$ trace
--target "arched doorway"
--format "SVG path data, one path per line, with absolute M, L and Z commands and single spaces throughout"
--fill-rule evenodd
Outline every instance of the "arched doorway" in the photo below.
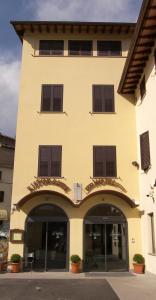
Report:
M 27 268 L 30 264 L 34 271 L 35 270 L 41 271 L 56 270 L 62 270 L 67 269 L 68 264 L 67 260 L 68 252 L 68 218 L 63 210 L 59 207 L 55 205 L 49 204 L 45 204 L 36 207 L 30 212 L 27 218 L 26 223 L 25 251 L 25 260 Z
M 94 272 L 103 271 L 105 272 L 110 271 L 124 271 L 128 270 L 128 258 L 127 235 L 127 224 L 126 219 L 122 212 L 116 207 L 112 205 L 108 204 L 101 204 L 96 206 L 95 206 L 88 211 L 84 219 L 84 267 L 86 271 L 96 271 Z

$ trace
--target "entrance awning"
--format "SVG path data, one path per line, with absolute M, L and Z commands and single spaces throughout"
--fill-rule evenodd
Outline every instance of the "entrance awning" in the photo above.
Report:
M 8 217 L 7 210 L 1 209 L 0 210 L 0 220 L 8 220 Z

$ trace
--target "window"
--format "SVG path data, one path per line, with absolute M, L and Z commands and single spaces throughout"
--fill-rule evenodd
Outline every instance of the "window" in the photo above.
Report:
M 93 112 L 114 112 L 114 86 L 112 85 L 93 85 Z
M 116 147 L 114 146 L 94 146 L 93 149 L 93 176 L 96 177 L 116 177 Z
M 145 76 L 144 76 L 140 84 L 140 91 L 141 99 L 142 99 L 146 92 L 146 87 L 145 80 Z
M 84 41 L 70 40 L 68 43 L 69 55 L 82 56 L 91 56 L 92 54 L 92 41 Z
M 55 56 L 59 55 L 63 55 L 64 49 L 64 41 L 62 40 L 40 40 L 39 47 L 39 55 L 57 55 Z
M 0 171 L 0 180 L 2 180 L 2 171 Z
M 62 146 L 39 146 L 39 161 L 38 176 L 55 177 L 61 177 L 61 168 L 62 150 Z
M 150 150 L 149 137 L 149 133 L 148 131 L 140 135 L 140 146 L 141 162 L 141 166 L 142 170 L 147 171 L 149 169 L 150 165 Z
M 155 69 L 156 67 L 156 48 L 154 51 L 154 57 Z
M 0 202 L 3 202 L 4 200 L 4 191 L 0 191 Z
M 120 56 L 122 55 L 121 46 L 121 41 L 97 41 L 97 55 L 100 56 Z
M 155 254 L 156 252 L 155 241 L 155 237 L 154 222 L 154 215 L 155 214 L 151 213 L 149 215 L 148 213 L 149 223 L 149 229 L 150 233 L 149 231 L 150 243 L 150 253 Z
M 50 111 L 55 112 L 62 112 L 63 110 L 63 85 L 42 85 L 42 96 L 41 107 L 41 111 L 46 112 Z

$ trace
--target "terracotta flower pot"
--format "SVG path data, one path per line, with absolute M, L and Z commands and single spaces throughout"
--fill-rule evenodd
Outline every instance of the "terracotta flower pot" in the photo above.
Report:
M 11 266 L 11 271 L 12 273 L 16 273 L 20 272 L 20 267 L 21 269 L 20 263 L 12 263 Z
M 71 269 L 72 273 L 80 273 L 80 263 L 72 263 L 71 265 Z
M 133 263 L 134 271 L 135 273 L 139 274 L 143 274 L 144 273 L 145 265 L 140 263 L 141 264 L 135 263 Z

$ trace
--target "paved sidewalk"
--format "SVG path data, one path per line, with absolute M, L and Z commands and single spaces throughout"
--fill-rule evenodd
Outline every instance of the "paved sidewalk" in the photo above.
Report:
M 103 283 L 103 293 L 101 292 L 102 295 L 104 295 L 106 289 L 106 295 L 109 290 L 108 285 L 112 287 L 112 289 L 119 298 L 121 300 L 156 300 L 156 276 L 149 273 L 142 275 L 138 275 L 130 273 L 87 273 L 73 274 L 69 272 L 49 272 L 45 273 L 31 272 L 23 273 L 11 274 L 13 273 L 0 274 L 0 279 L 1 287 L 7 283 L 12 283 L 16 281 L 19 286 L 19 280 L 26 279 L 22 282 L 30 281 L 31 285 L 36 284 L 40 285 L 45 282 L 45 281 L 51 285 L 57 280 L 57 284 L 59 287 L 59 279 L 61 287 L 63 281 L 66 287 L 66 283 L 70 290 L 70 285 L 68 286 L 68 282 L 75 282 L 75 287 L 78 283 L 80 290 L 82 284 L 82 292 L 83 290 L 83 286 L 85 281 L 87 286 L 89 281 L 93 289 L 97 290 L 97 284 Z M 102 297 L 99 298 L 95 297 L 95 300 L 104 300 L 102 299 L 110 300 L 114 298 L 108 298 Z M 75 298 L 64 298 L 70 300 Z M 88 291 L 91 289 L 86 288 Z M 85 288 L 83 292 L 85 293 Z M 82 300 L 82 295 L 80 299 Z M 78 280 L 77 282 L 74 280 Z M 14 279 L 16 280 L 9 280 Z M 2 296 L 1 299 L 3 300 Z M 5 299 L 9 298 L 4 298 Z

